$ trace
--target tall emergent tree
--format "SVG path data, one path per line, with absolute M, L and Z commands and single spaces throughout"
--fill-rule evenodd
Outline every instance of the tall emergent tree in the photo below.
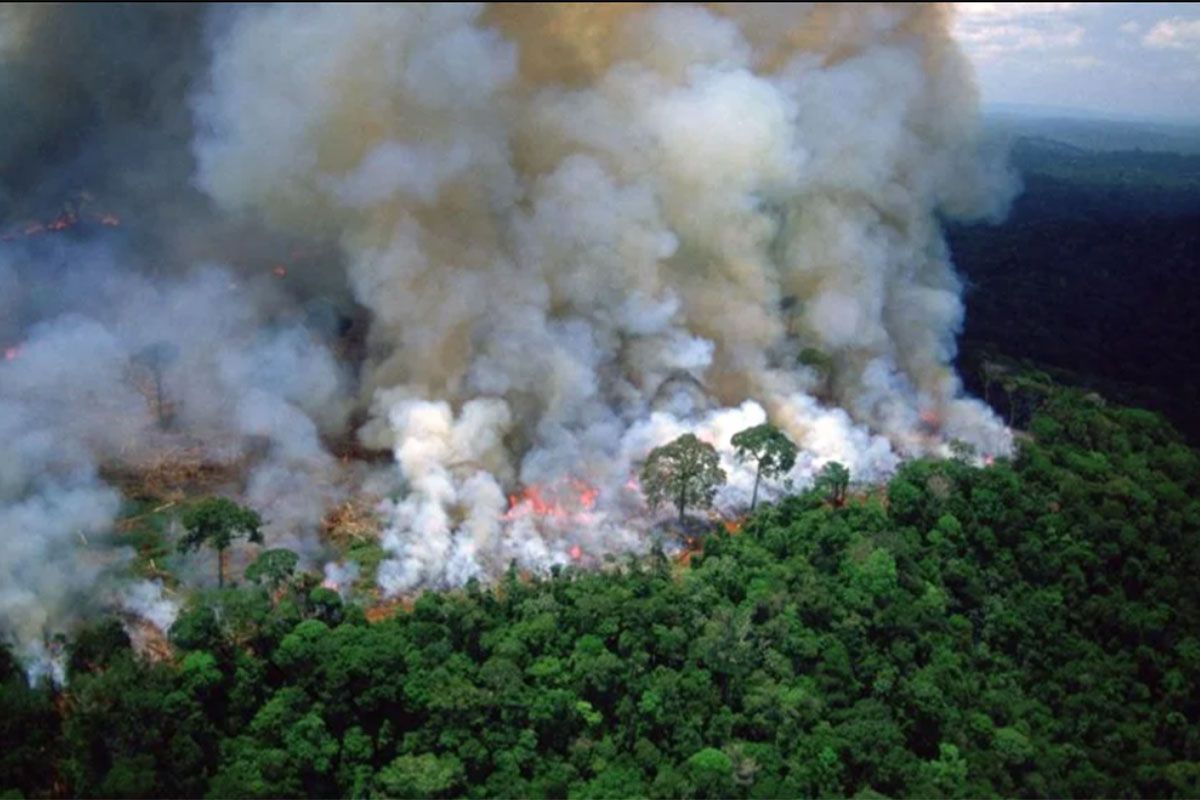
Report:
M 823 492 L 832 506 L 839 507 L 845 504 L 850 478 L 850 472 L 845 466 L 838 462 L 828 462 L 818 474 L 813 487 Z
M 710 507 L 717 488 L 726 481 L 726 474 L 720 467 L 718 454 L 712 445 L 702 442 L 692 434 L 684 434 L 672 442 L 652 450 L 643 466 L 640 477 L 641 485 L 651 506 L 656 507 L 665 499 L 671 498 L 678 506 L 680 523 L 684 520 L 685 509 L 690 505 Z
M 224 553 L 235 538 L 244 538 L 253 543 L 262 543 L 262 519 L 256 511 L 239 505 L 225 498 L 209 497 L 198 501 L 186 510 L 182 516 L 185 533 L 179 544 L 180 551 L 187 552 L 196 550 L 203 545 L 208 545 L 217 551 L 218 585 L 223 588 Z
M 787 473 L 794 466 L 798 448 L 782 431 L 767 422 L 744 430 L 733 436 L 731 441 L 736 450 L 737 457 L 741 462 L 753 461 L 756 465 L 756 474 L 750 510 L 755 509 L 761 477 L 773 478 Z

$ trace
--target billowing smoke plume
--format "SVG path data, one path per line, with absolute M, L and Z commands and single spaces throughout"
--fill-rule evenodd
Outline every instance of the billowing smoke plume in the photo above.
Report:
M 342 310 L 350 306 L 344 280 L 301 269 L 286 275 L 293 263 L 321 259 L 320 244 L 305 236 L 280 236 L 219 212 L 194 185 L 192 89 L 208 71 L 207 28 L 219 29 L 223 11 L 193 6 L 5 6 L 0 6 L 0 105 L 9 121 L 0 132 L 0 455 L 0 634 L 15 642 L 32 675 L 62 676 L 52 642 L 71 622 L 95 609 L 125 610 L 161 626 L 172 618 L 144 582 L 127 586 L 135 555 L 114 536 L 129 477 L 187 461 L 217 476 L 204 489 L 238 496 L 263 512 L 271 545 L 292 547 L 318 566 L 325 552 L 315 533 L 327 504 L 342 497 L 345 472 L 327 451 L 326 442 L 344 434 L 353 403 L 353 367 L 338 361 L 330 347 Z M 212 581 L 211 554 L 205 552 L 173 567 L 189 581 Z
M 737 426 L 771 417 L 806 451 L 802 469 L 835 457 L 865 478 L 890 470 L 898 456 L 940 450 L 954 437 L 993 453 L 1008 449 L 1008 434 L 983 405 L 964 397 L 950 365 L 962 312 L 960 290 L 938 228 L 937 214 L 994 214 L 1006 199 L 1003 173 L 986 171 L 974 158 L 974 97 L 963 60 L 948 37 L 944 10 L 933 7 L 398 7 L 260 7 L 241 14 L 217 44 L 210 88 L 197 100 L 199 183 L 226 209 L 257 213 L 278 226 L 326 229 L 340 238 L 355 299 L 372 311 L 371 352 L 363 380 L 373 417 L 362 433 L 369 445 L 393 447 L 407 493 L 391 507 L 382 582 L 393 592 L 491 573 L 514 558 L 529 567 L 567 561 L 571 552 L 625 548 L 621 488 L 649 448 L 685 430 L 707 426 L 724 449 Z M 572 480 L 600 489 L 596 520 L 530 533 L 528 517 L 505 519 L 505 486 L 550 486 Z
M 103 478 L 110 466 L 152 456 L 187 439 L 250 471 L 225 489 L 261 509 L 273 539 L 321 559 L 315 524 L 352 482 L 328 446 L 351 434 L 395 463 L 370 481 L 386 495 L 380 584 L 388 595 L 495 576 L 512 562 L 533 570 L 644 550 L 656 534 L 634 477 L 649 450 L 689 430 L 719 447 L 730 479 L 717 504 L 731 514 L 744 507 L 753 477 L 732 459 L 730 436 L 770 419 L 802 447 L 792 480 L 801 486 L 827 460 L 843 461 L 860 481 L 882 478 L 905 456 L 944 453 L 956 438 L 989 455 L 1008 451 L 1011 436 L 982 403 L 966 397 L 951 366 L 963 307 L 938 220 L 1001 215 L 1013 188 L 1003 166 L 978 159 L 974 88 L 941 6 L 256 5 L 213 10 L 124 8 L 121 25 L 76 6 L 4 11 L 2 104 L 32 111 L 0 136 L 2 211 L 14 224 L 70 191 L 122 212 L 120 230 L 77 230 L 66 240 L 7 238 L 0 266 L 0 343 L 20 351 L 0 366 L 0 495 L 3 534 L 23 544 L 0 555 L 0 623 L 32 652 L 70 612 L 74 593 L 121 566 L 121 556 L 85 543 L 113 526 L 122 498 Z M 60 28 L 77 44 L 70 58 L 45 40 Z M 336 566 L 326 577 L 342 590 L 354 567 Z M 147 375 L 167 388 L 147 402 Z M 108 81 L 89 71 L 113 61 Z M 169 396 L 169 425 L 157 400 Z

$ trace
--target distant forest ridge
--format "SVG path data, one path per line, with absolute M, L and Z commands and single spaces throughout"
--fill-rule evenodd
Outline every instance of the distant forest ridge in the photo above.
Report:
M 984 111 L 984 128 L 989 137 L 1013 140 L 1023 137 L 1047 139 L 1092 151 L 1126 151 L 1165 152 L 1184 154 L 1200 154 L 1200 123 L 1190 124 L 1175 122 L 1107 119 L 1063 113 L 1032 114 L 995 107 Z
M 1164 412 L 1194 443 L 1200 439 L 1200 280 L 1200 147 L 1190 152 L 1160 152 L 1152 146 L 1164 127 L 1079 120 L 1021 120 L 1023 133 L 1011 141 L 1010 159 L 1025 187 L 1002 225 L 951 225 L 948 234 L 955 262 L 968 284 L 966 324 L 960 343 L 960 364 L 972 389 L 984 393 L 979 367 L 997 356 L 1028 360 L 1053 371 L 1059 379 L 1091 387 L 1124 403 Z M 1179 142 L 1189 135 L 1200 144 L 1200 129 L 1171 128 Z

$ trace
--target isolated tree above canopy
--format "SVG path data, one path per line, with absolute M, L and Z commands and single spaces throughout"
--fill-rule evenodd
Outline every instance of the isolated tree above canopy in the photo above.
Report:
M 797 446 L 780 430 L 767 422 L 744 430 L 733 436 L 731 441 L 736 450 L 737 458 L 743 462 L 753 461 L 756 465 L 756 473 L 751 505 L 751 510 L 755 509 L 760 481 L 762 477 L 774 478 L 788 473 L 794 465 L 797 453 Z
M 651 507 L 657 507 L 664 499 L 671 499 L 677 506 L 681 523 L 688 506 L 710 507 L 717 490 L 726 480 L 726 475 L 720 466 L 718 454 L 712 445 L 701 441 L 691 433 L 681 436 L 672 442 L 652 450 L 647 458 L 640 475 L 641 485 Z
M 253 543 L 262 543 L 262 519 L 256 511 L 222 497 L 209 497 L 196 502 L 183 513 L 182 521 L 185 531 L 178 548 L 183 552 L 195 551 L 205 544 L 217 551 L 218 585 L 223 587 L 223 572 L 224 552 L 236 538 L 244 538 Z

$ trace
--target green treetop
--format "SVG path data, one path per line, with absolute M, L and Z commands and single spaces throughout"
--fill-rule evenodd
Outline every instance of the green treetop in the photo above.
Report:
M 677 505 L 681 523 L 688 505 L 711 506 L 717 488 L 725 482 L 726 475 L 719 465 L 719 458 L 713 445 L 702 442 L 692 434 L 684 434 L 672 442 L 651 451 L 643 467 L 640 478 L 642 487 L 651 506 L 656 507 L 665 499 L 671 498 Z
M 197 550 L 203 545 L 208 545 L 217 551 L 218 585 L 223 586 L 224 552 L 236 538 L 244 538 L 253 543 L 262 543 L 262 520 L 258 513 L 251 509 L 241 506 L 226 498 L 210 497 L 198 501 L 184 512 L 182 519 L 185 533 L 178 546 L 182 552 Z
M 756 473 L 751 505 L 751 511 L 755 509 L 759 485 L 762 477 L 773 478 L 786 474 L 794 466 L 798 448 L 782 431 L 767 422 L 744 430 L 733 436 L 732 441 L 738 460 L 744 462 L 753 461 L 756 465 Z
M 299 560 L 297 553 L 285 548 L 277 548 L 263 551 L 253 563 L 246 569 L 245 576 L 247 580 L 265 584 L 273 590 L 277 589 L 292 577 Z
M 839 507 L 845 504 L 850 478 L 850 472 L 845 466 L 838 462 L 828 462 L 818 474 L 813 487 L 825 493 L 828 502 L 835 507 Z

